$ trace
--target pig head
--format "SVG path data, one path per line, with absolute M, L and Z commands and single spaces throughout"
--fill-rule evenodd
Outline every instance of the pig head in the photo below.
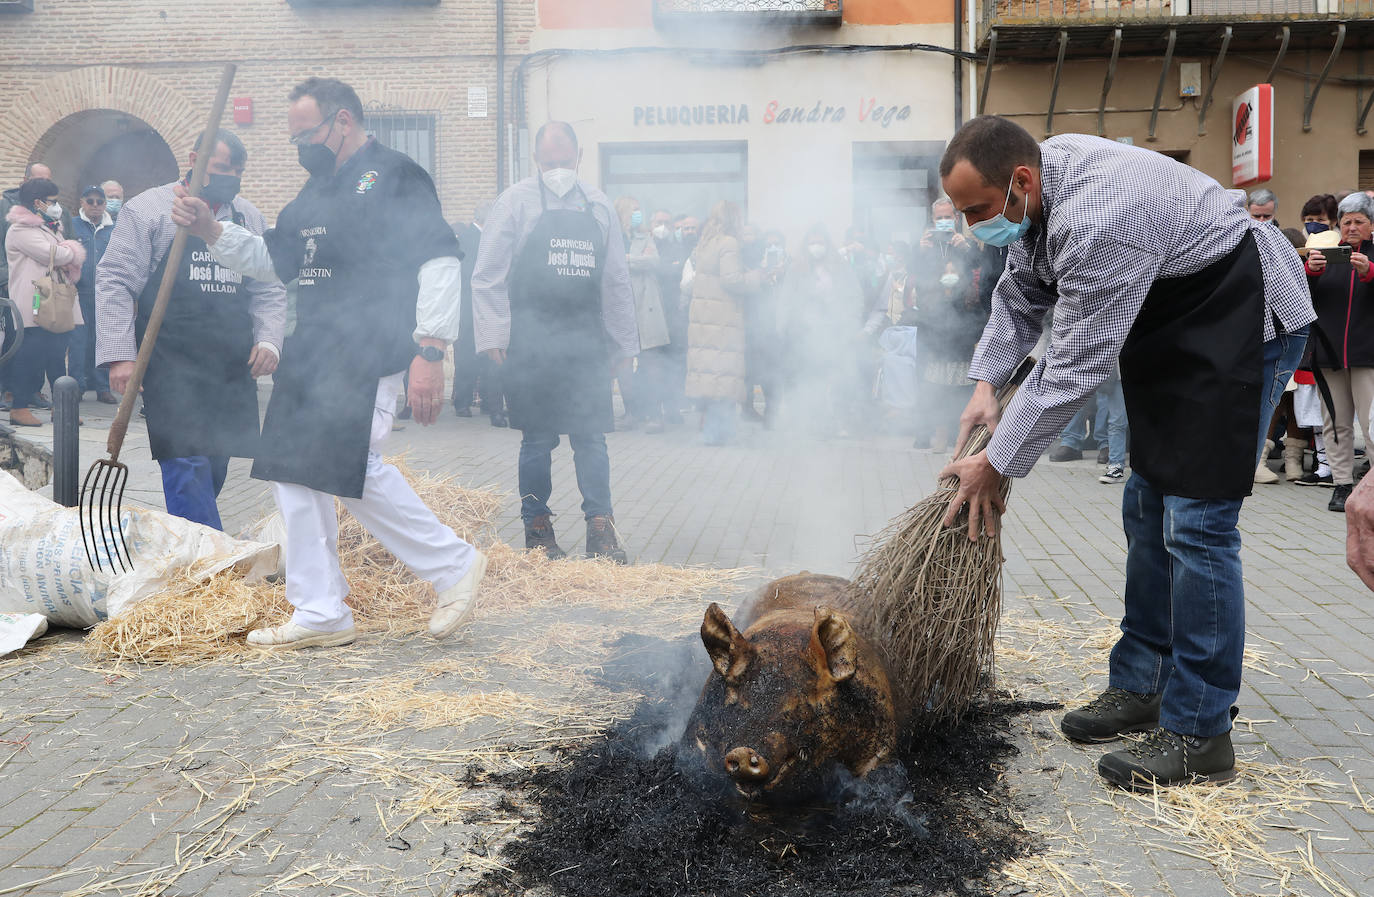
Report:
M 754 619 L 742 633 L 716 603 L 709 605 L 700 632 L 713 667 L 683 737 L 683 750 L 696 754 L 709 773 L 725 776 L 747 798 L 783 802 L 815 796 L 837 765 L 861 777 L 892 756 L 898 732 L 892 690 L 882 653 L 855 630 L 847 613 L 839 607 L 815 603 L 816 582 L 787 582 L 801 577 L 789 577 L 765 587 L 750 614 Z

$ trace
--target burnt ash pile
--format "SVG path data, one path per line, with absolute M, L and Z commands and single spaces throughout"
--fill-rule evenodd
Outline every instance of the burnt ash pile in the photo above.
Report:
M 475 890 L 485 897 L 513 897 L 527 894 L 575 897 L 670 897 L 677 894 L 722 897 L 794 897 L 992 894 L 1003 887 L 994 874 L 1006 861 L 1032 850 L 1034 840 L 1007 812 L 1012 802 L 1001 773 L 1016 751 L 1009 734 L 1010 717 L 1055 706 L 993 699 L 975 706 L 957 727 L 929 733 L 905 747 L 899 762 L 875 771 L 863 780 L 833 781 L 829 806 L 774 809 L 748 804 L 681 760 L 673 744 L 646 756 L 645 745 L 661 744 L 664 728 L 681 724 L 681 677 L 673 677 L 656 697 L 644 700 L 632 718 L 594 742 L 560 749 L 562 762 L 531 773 L 501 774 L 487 781 L 524 797 L 532 828 L 502 850 L 499 861 L 507 870 L 488 873 Z

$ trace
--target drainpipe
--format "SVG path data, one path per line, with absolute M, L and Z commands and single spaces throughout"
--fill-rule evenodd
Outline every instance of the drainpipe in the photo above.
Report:
M 505 94 L 505 46 L 506 38 L 504 18 L 504 0 L 495 0 L 496 32 L 496 67 L 497 71 L 496 86 L 496 129 L 497 133 L 496 170 L 496 181 L 497 195 L 504 191 L 506 184 L 506 135 Z
M 954 125 L 956 130 L 964 123 L 964 102 L 963 87 L 964 61 L 955 55 L 953 62 L 954 113 L 955 117 Z M 957 53 L 963 49 L 963 0 L 953 0 L 954 17 L 953 30 L 953 48 Z

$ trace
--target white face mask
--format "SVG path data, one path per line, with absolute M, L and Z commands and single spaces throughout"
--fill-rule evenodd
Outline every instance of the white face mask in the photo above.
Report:
M 941 276 L 940 281 L 941 285 L 948 288 L 956 286 L 960 281 L 960 275 L 953 273 L 947 273 Z
M 542 172 L 542 179 L 545 186 L 558 197 L 564 197 L 576 184 L 576 173 L 573 169 L 559 168 Z
M 810 244 L 808 247 L 808 251 L 813 258 L 819 260 L 824 258 L 826 254 L 826 248 L 824 244 Z
M 54 221 L 60 220 L 64 211 L 59 203 L 55 201 L 47 207 L 44 213 L 49 220 Z
M 668 238 L 669 234 L 669 230 L 666 225 L 660 224 L 652 228 L 652 235 L 659 240 L 664 240 Z

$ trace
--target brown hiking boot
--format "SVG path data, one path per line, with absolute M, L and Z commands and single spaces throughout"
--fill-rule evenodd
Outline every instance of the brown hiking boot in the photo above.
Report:
M 558 546 L 551 520 L 551 515 L 546 514 L 535 518 L 525 523 L 525 540 L 527 549 L 543 548 L 549 560 L 564 558 L 567 554 Z
M 610 516 L 595 516 L 587 520 L 586 553 L 587 558 L 607 557 L 619 564 L 627 564 L 626 552 L 619 546 L 613 520 Z

